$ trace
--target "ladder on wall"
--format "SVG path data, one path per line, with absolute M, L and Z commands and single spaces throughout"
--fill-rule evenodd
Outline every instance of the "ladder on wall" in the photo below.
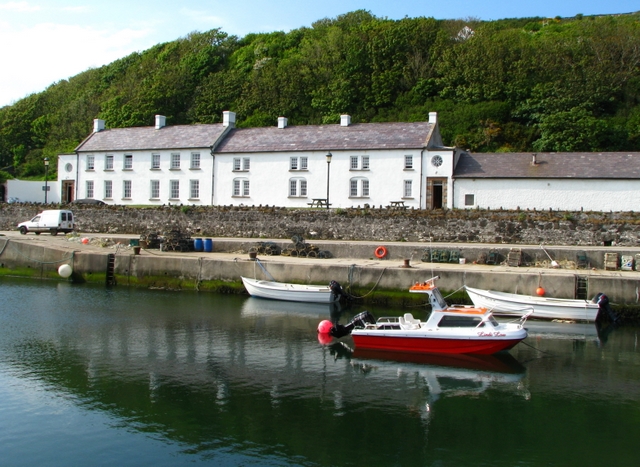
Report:
M 115 254 L 111 253 L 107 255 L 106 281 L 106 286 L 116 286 L 115 271 Z
M 576 275 L 575 278 L 576 279 L 575 284 L 575 299 L 581 299 L 588 300 L 588 276 L 580 276 Z

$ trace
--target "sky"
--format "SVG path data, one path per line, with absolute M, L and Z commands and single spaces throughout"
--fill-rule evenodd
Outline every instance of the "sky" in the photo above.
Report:
M 82 1 L 78 0 L 0 0 L 0 107 L 11 104 L 33 93 L 44 91 L 48 86 L 92 68 L 96 68 L 133 53 L 143 51 L 159 43 L 173 41 L 195 31 L 206 31 L 217 28 L 231 35 L 242 37 L 250 33 L 285 31 L 311 26 L 317 20 L 336 17 L 363 8 L 379 18 L 399 19 L 406 17 L 432 17 L 438 19 L 457 19 L 471 17 L 486 20 L 540 16 L 545 17 L 625 13 L 640 11 L 639 0 L 620 0 L 605 2 L 593 0 L 449 0 L 445 1 L 423 0 L 328 0 L 318 1 L 296 0 L 125 0 Z

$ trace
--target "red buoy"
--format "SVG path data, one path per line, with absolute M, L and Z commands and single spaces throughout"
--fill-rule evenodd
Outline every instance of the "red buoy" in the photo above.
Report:
M 332 322 L 328 320 L 324 320 L 319 323 L 317 331 L 321 334 L 328 334 L 333 326 Z
M 539 286 L 536 290 L 536 294 L 539 296 L 544 296 L 545 292 L 544 288 L 540 287 Z

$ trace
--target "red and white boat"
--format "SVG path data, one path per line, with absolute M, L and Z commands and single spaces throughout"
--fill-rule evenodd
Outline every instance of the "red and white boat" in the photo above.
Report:
M 488 308 L 456 305 L 448 306 L 435 284 L 437 276 L 422 283 L 418 283 L 411 287 L 410 292 L 428 294 L 432 312 L 425 322 L 415 319 L 409 312 L 399 317 L 382 317 L 376 320 L 369 312 L 360 313 L 347 326 L 333 325 L 329 331 L 335 338 L 351 333 L 356 349 L 367 349 L 400 352 L 458 354 L 473 354 L 490 355 L 513 347 L 528 336 L 524 324 L 531 313 L 527 313 L 514 322 L 498 323 Z

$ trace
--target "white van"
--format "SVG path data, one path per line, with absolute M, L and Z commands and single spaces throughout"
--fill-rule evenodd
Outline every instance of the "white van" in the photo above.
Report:
M 58 231 L 65 233 L 73 231 L 75 227 L 73 214 L 72 211 L 66 210 L 45 210 L 37 215 L 29 221 L 20 223 L 17 227 L 21 234 L 25 235 L 29 232 L 33 232 L 37 235 L 43 232 L 49 232 L 53 235 L 57 235 Z

